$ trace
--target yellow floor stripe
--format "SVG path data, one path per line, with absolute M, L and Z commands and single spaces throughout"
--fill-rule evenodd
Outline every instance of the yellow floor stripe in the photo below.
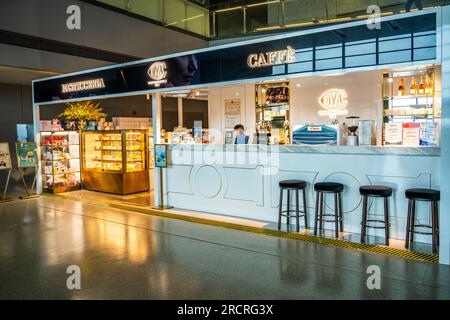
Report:
M 291 233 L 275 230 L 243 225 L 220 221 L 207 219 L 172 213 L 165 211 L 127 204 L 123 204 L 102 202 L 103 206 L 129 211 L 137 212 L 166 218 L 175 219 L 196 223 L 232 229 L 242 231 L 255 233 L 284 238 L 304 241 L 312 243 L 352 249 L 367 252 L 396 256 L 409 259 L 437 263 L 439 262 L 439 256 L 435 255 L 408 250 L 400 249 L 377 245 L 373 245 L 351 242 L 339 239 L 327 238 L 305 234 Z M 50 197 L 59 197 L 70 200 L 80 201 L 84 203 L 100 205 L 89 200 L 77 199 L 72 199 L 66 196 L 59 195 L 45 194 Z

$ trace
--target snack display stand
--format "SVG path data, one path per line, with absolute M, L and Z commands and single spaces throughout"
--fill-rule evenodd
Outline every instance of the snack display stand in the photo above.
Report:
M 61 131 L 57 132 L 41 132 L 41 151 L 42 173 L 44 192 L 53 193 L 58 193 L 72 191 L 81 189 L 80 154 L 80 134 L 75 131 Z

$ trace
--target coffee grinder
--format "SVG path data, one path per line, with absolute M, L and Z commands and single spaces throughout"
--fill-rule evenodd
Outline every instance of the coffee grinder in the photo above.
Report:
M 348 134 L 347 139 L 347 145 L 350 146 L 358 146 L 358 137 L 357 132 L 359 125 L 359 121 L 360 117 L 356 116 L 348 116 L 350 117 L 346 117 L 347 123 Z

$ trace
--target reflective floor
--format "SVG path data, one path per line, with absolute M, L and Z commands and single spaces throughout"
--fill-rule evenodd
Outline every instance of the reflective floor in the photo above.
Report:
M 32 200 L 20 200 L 0 205 L 0 299 L 228 299 L 450 299 L 450 267 L 425 262 L 418 262 L 396 257 L 373 254 L 293 240 L 278 238 L 134 213 L 86 203 L 59 198 L 40 197 Z M 81 268 L 81 290 L 68 290 L 66 283 L 68 276 L 66 270 L 71 264 Z M 372 265 L 378 266 L 381 271 L 381 289 L 368 290 L 366 269 Z

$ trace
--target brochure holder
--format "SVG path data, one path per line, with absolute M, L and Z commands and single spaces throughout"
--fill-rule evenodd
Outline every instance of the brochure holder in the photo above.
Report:
M 155 168 L 158 168 L 159 176 L 159 189 L 160 205 L 152 207 L 155 209 L 164 210 L 171 209 L 174 207 L 169 205 L 165 205 L 163 187 L 163 178 L 164 168 L 167 168 L 167 145 L 159 144 L 155 144 L 154 146 L 154 150 Z

